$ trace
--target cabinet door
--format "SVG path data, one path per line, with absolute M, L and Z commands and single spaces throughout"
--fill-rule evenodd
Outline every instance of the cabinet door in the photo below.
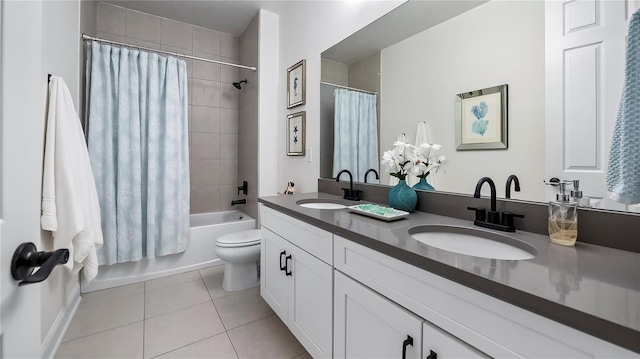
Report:
M 332 267 L 306 252 L 292 245 L 293 249 L 293 257 L 288 263 L 288 268 L 291 273 L 289 295 L 288 327 L 313 358 L 330 358 L 332 354 L 332 310 L 333 290 Z
M 423 358 L 431 359 L 464 358 L 489 358 L 489 357 L 450 334 L 428 322 L 424 322 L 423 327 Z
M 294 247 L 286 241 L 264 227 L 261 229 L 263 237 L 261 244 L 261 295 L 283 322 L 287 324 L 288 306 L 288 278 L 285 274 L 285 271 L 281 269 L 285 264 L 287 256 L 292 255 L 289 247 Z
M 406 358 L 420 358 L 422 347 L 422 319 L 413 314 L 352 279 L 337 271 L 334 271 L 335 280 L 334 327 L 334 357 L 355 359 L 362 358 L 404 358 L 402 351 L 406 350 Z M 408 344 L 410 338 L 413 344 Z

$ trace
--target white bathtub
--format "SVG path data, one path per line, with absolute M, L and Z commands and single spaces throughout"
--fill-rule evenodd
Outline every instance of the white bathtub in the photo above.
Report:
M 81 274 L 81 292 L 85 293 L 148 280 L 224 264 L 214 253 L 215 241 L 219 236 L 233 232 L 256 228 L 256 220 L 238 211 L 227 211 L 198 214 L 191 214 L 190 219 L 190 237 L 188 246 L 185 252 L 171 255 L 152 258 L 145 258 L 136 262 L 119 263 L 109 266 L 100 266 L 98 274 L 93 281 L 87 282 Z

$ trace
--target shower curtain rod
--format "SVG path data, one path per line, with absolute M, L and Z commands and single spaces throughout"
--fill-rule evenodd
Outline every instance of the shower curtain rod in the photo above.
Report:
M 251 70 L 255 72 L 258 69 L 255 67 L 247 66 L 236 64 L 220 61 L 197 57 L 189 55 L 155 49 L 146 47 L 138 46 L 121 42 L 114 41 L 93 37 L 82 33 L 82 40 L 85 41 L 90 40 L 122 46 L 135 48 L 152 52 L 167 54 L 179 57 L 187 58 L 201 61 L 213 63 L 230 66 Z
M 322 81 L 321 84 L 332 86 L 344 89 L 351 90 L 359 92 L 361 92 L 369 94 L 377 95 L 377 92 L 374 92 L 356 88 L 350 87 L 345 86 L 331 83 Z

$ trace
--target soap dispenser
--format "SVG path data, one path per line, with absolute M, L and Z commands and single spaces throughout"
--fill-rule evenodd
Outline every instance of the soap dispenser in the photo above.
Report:
M 553 243 L 566 246 L 574 246 L 577 238 L 577 202 L 571 200 L 570 196 L 566 192 L 566 182 L 561 182 L 556 185 L 559 187 L 560 193 L 556 195 L 556 201 L 549 201 L 549 213 L 548 228 L 550 239 Z
M 583 193 L 582 192 L 579 188 L 579 180 L 572 180 L 573 188 L 570 193 L 571 199 L 576 202 L 579 207 L 590 207 L 590 203 L 589 198 L 587 198 L 583 197 Z

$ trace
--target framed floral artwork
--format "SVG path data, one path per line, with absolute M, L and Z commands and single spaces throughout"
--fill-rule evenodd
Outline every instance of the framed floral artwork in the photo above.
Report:
M 508 149 L 508 104 L 507 100 L 508 84 L 501 85 L 474 91 L 458 94 L 456 98 L 456 146 L 458 151 L 467 150 L 481 150 Z
M 291 108 L 305 104 L 306 94 L 306 60 L 302 60 L 287 69 L 287 108 Z
M 295 113 L 287 116 L 287 156 L 305 156 L 305 127 L 306 111 L 301 112 Z

